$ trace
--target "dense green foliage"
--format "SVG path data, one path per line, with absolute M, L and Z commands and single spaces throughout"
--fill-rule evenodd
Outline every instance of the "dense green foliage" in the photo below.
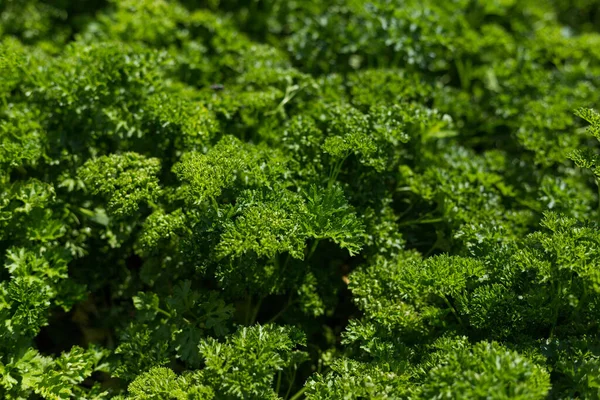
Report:
M 448 399 L 599 399 L 600 393 L 600 114 L 592 109 L 600 103 L 600 2 L 596 0 L 333 0 L 56 0 L 1 0 L 0 5 L 0 353 L 0 398 L 7 399 Z

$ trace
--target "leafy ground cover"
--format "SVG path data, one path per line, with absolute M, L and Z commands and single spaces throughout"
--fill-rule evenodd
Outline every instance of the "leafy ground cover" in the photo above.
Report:
M 596 0 L 333 0 L 2 0 L 0 8 L 0 394 L 3 399 L 481 399 L 600 398 L 600 114 L 593 110 L 600 100 L 600 3 Z

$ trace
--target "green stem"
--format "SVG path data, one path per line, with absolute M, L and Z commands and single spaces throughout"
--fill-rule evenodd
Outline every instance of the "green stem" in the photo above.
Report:
M 304 393 L 307 389 L 309 387 L 305 386 L 302 388 L 288 400 L 296 400 L 300 398 Z
M 553 338 L 556 327 L 558 323 L 559 313 L 560 303 L 560 299 L 562 292 L 562 281 L 558 281 L 558 287 L 557 291 L 556 298 L 552 300 L 554 310 L 553 311 L 553 321 L 551 330 L 550 334 L 550 338 Z
M 596 177 L 595 180 L 597 186 L 598 198 L 598 214 L 600 218 L 600 178 L 598 177 Z
M 580 317 L 583 306 L 583 305 L 587 303 L 588 294 L 587 285 L 583 284 L 583 293 L 580 299 L 579 300 L 576 310 L 576 315 L 579 320 L 579 316 Z
M 338 160 L 338 162 L 334 164 L 334 166 L 330 168 L 330 174 L 327 188 L 330 189 L 335 181 L 336 181 L 338 176 L 341 171 L 343 164 L 348 157 L 350 155 L 348 154 Z
M 290 254 L 288 253 L 282 269 L 282 274 L 284 273 L 287 268 L 290 258 Z
M 469 86 L 470 83 L 468 78 L 467 77 L 467 73 L 470 72 L 470 65 L 465 65 L 461 59 L 460 58 L 456 58 L 455 63 L 459 77 L 460 82 L 461 86 L 464 90 L 468 90 Z
M 267 324 L 269 324 L 275 321 L 276 320 L 291 306 L 292 302 L 293 292 L 290 292 L 290 295 L 286 304 L 280 310 L 280 311 L 275 314 L 272 318 L 267 321 Z
M 263 300 L 262 296 L 258 301 L 256 305 L 252 314 L 249 325 L 251 325 L 255 322 Z
M 277 379 L 276 390 L 277 395 L 279 394 L 281 383 L 282 372 L 283 371 L 279 370 Z
M 431 218 L 433 219 L 428 219 L 416 220 L 408 221 L 401 223 L 398 224 L 398 226 L 403 226 L 419 224 L 427 224 L 434 223 L 443 222 L 443 218 Z
M 432 252 L 436 249 L 439 243 L 439 238 L 434 243 L 425 254 L 424 257 L 426 258 L 430 256 Z
M 442 297 L 447 306 L 449 307 L 452 313 L 458 321 L 460 325 L 464 328 L 464 326 L 463 322 L 454 306 L 451 304 L 446 295 L 442 295 Z
M 160 208 L 160 206 L 156 203 L 150 200 L 147 200 L 147 202 L 151 209 L 155 210 Z
M 410 204 L 397 218 L 396 220 L 398 221 L 402 219 L 405 216 L 412 210 L 413 206 L 413 204 Z
M 156 310 L 157 312 L 166 316 L 169 318 L 173 317 L 172 316 L 171 314 L 164 310 L 160 308 L 156 308 Z
M 315 239 L 315 240 L 311 246 L 311 247 L 307 256 L 307 260 L 309 260 L 312 256 L 316 250 L 320 241 L 320 239 Z
M 251 300 L 252 302 L 252 295 L 248 295 L 248 297 L 246 307 L 245 323 L 246 325 L 250 325 L 249 321 L 250 323 L 252 305 Z
M 285 399 L 288 399 L 292 389 L 296 377 L 297 369 L 295 368 L 292 376 L 288 390 L 286 394 Z M 292 399 L 295 399 L 298 395 L 298 393 L 296 393 Z
M 212 196 L 210 197 L 213 208 L 214 208 L 218 215 L 220 214 L 219 211 L 219 206 L 217 200 L 216 201 L 215 197 Z
M 96 215 L 96 213 L 88 209 L 82 207 L 78 207 L 78 210 L 83 214 L 86 216 L 91 217 L 95 217 Z

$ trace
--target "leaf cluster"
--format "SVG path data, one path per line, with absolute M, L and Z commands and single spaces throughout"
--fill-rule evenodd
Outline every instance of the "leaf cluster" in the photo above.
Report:
M 600 113 L 600 41 L 598 1 L 370 0 L 107 0 L 4 0 L 0 8 L 0 399 L 440 399 L 444 398 L 527 399 L 598 398 L 600 361 L 598 314 L 600 307 Z

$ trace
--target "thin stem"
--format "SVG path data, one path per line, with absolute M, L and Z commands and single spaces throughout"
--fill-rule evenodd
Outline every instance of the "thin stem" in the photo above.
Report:
M 290 295 L 287 302 L 285 306 L 280 309 L 280 311 L 275 314 L 272 318 L 267 321 L 267 324 L 269 324 L 273 322 L 279 318 L 291 305 L 292 304 L 293 292 L 290 292 Z
M 246 310 L 245 321 L 246 325 L 250 325 L 249 321 L 250 321 L 251 316 L 251 312 L 252 306 L 251 308 L 252 295 L 248 295 L 247 303 L 246 306 Z
M 263 300 L 263 298 L 261 297 L 256 304 L 256 305 L 252 314 L 252 317 L 249 324 L 250 325 L 254 324 L 254 322 L 255 322 Z
M 330 189 L 341 171 L 343 164 L 348 157 L 349 153 L 343 157 L 339 159 L 339 161 L 335 163 L 333 167 L 330 167 L 330 174 L 328 183 L 327 188 Z
M 154 210 L 158 209 L 160 206 L 156 203 L 150 200 L 147 200 L 148 205 Z
M 466 64 L 459 58 L 458 57 L 455 61 L 455 65 L 456 65 L 459 78 L 461 85 L 462 88 L 466 90 L 468 89 L 470 85 L 470 81 L 468 78 L 467 74 L 470 73 L 470 63 Z
M 307 260 L 309 260 L 312 256 L 316 250 L 320 241 L 320 239 L 315 239 L 315 240 L 311 246 L 311 247 L 307 256 Z
M 278 373 L 277 381 L 276 386 L 276 393 L 279 394 L 281 383 L 282 374 L 282 370 L 279 370 Z
M 304 386 L 293 396 L 288 400 L 296 400 L 300 398 L 304 393 L 307 389 L 309 387 L 305 386 Z
M 286 257 L 286 259 L 283 266 L 282 272 L 285 271 L 288 265 L 290 258 L 290 254 L 288 253 Z
M 404 226 L 418 224 L 427 224 L 434 223 L 443 222 L 443 218 L 431 218 L 433 219 L 428 219 L 416 220 L 408 221 L 401 223 L 398 224 L 398 226 Z
M 598 213 L 600 217 L 600 178 L 598 177 L 596 177 L 595 180 L 597 186 L 598 198 Z
M 166 316 L 169 318 L 173 317 L 172 316 L 170 313 L 160 308 L 156 308 L 156 310 L 157 312 Z
M 283 265 L 280 270 L 280 274 L 281 276 L 285 276 L 285 272 L 287 269 L 288 264 L 290 259 L 290 257 L 289 253 L 288 253 L 284 262 Z M 277 266 L 279 270 L 279 262 L 277 258 L 276 259 L 277 265 Z
M 425 254 L 424 256 L 425 258 L 429 257 L 432 253 L 437 247 L 439 240 L 436 240 L 436 241 L 429 249 Z
M 210 196 L 212 205 L 217 213 L 218 215 L 219 213 L 219 207 L 218 203 L 215 198 L 216 197 Z
M 400 220 L 412 210 L 413 206 L 413 204 L 410 204 L 397 218 L 396 220 L 398 221 Z
M 551 340 L 554 336 L 555 330 L 558 323 L 559 314 L 560 308 L 560 299 L 562 292 L 562 281 L 559 280 L 558 284 L 558 288 L 556 292 L 556 296 L 553 300 L 552 303 L 553 309 L 554 307 L 553 314 L 553 322 L 550 334 L 550 336 Z
M 83 214 L 86 216 L 91 217 L 95 217 L 96 215 L 96 213 L 88 209 L 82 207 L 78 207 L 78 210 Z
M 293 385 L 295 381 L 297 370 L 297 368 L 295 368 L 291 378 L 288 390 L 286 394 L 285 399 L 288 399 L 292 389 Z M 297 398 L 295 397 L 299 394 L 297 393 L 295 394 L 293 398 Z
M 442 297 L 444 301 L 458 321 L 461 326 L 464 327 L 464 326 L 463 322 L 454 306 L 451 304 L 446 295 L 442 295 Z

